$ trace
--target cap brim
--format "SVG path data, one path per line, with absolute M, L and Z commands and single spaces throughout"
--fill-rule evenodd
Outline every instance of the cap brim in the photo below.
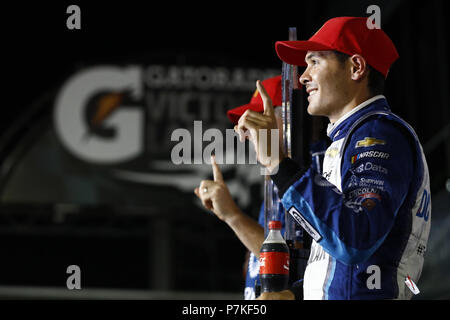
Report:
M 264 110 L 264 106 L 260 104 L 246 104 L 227 111 L 227 115 L 231 122 L 235 124 L 237 124 L 239 120 L 239 119 L 243 114 L 245 111 L 249 109 L 258 112 L 263 112 Z
M 302 66 L 306 66 L 305 58 L 307 51 L 322 51 L 335 50 L 332 48 L 324 45 L 313 41 L 277 41 L 275 45 L 276 50 L 277 54 L 281 60 L 289 64 L 293 65 Z

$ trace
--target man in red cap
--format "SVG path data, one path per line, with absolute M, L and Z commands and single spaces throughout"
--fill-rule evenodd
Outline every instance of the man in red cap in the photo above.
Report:
M 220 170 L 213 157 L 211 162 L 213 167 L 214 181 L 206 180 L 201 181 L 199 188 L 195 188 L 195 193 L 206 208 L 216 214 L 219 218 L 227 223 L 250 252 L 248 260 L 244 297 L 247 301 L 256 298 L 255 286 L 260 285 L 259 274 L 259 255 L 261 246 L 264 240 L 264 205 L 261 206 L 258 221 L 254 220 L 241 211 L 233 200 L 222 177 Z M 262 83 L 267 94 L 270 98 L 274 107 L 274 114 L 277 128 L 282 128 L 282 117 L 281 113 L 282 97 L 281 75 L 264 80 Z M 249 103 L 227 111 L 227 115 L 231 122 L 237 125 L 242 116 L 249 113 L 258 113 L 262 114 L 264 111 L 264 105 L 260 92 L 256 90 Z M 315 171 L 320 172 L 320 168 L 316 165 L 323 159 L 324 149 L 324 142 L 315 137 L 311 147 L 312 160 L 311 162 Z M 276 295 L 275 298 L 280 299 L 294 299 L 295 296 L 302 296 L 302 287 L 295 283 L 290 289 Z M 282 232 L 284 235 L 284 209 L 279 202 L 277 220 L 282 222 Z M 281 146 L 283 142 L 283 135 L 281 131 L 279 135 Z
M 259 162 L 271 172 L 283 205 L 293 217 L 313 238 L 310 256 L 304 278 L 304 299 L 407 299 L 420 292 L 416 286 L 421 274 L 431 224 L 431 207 L 429 174 L 424 154 L 418 138 L 411 126 L 391 112 L 387 100 L 382 94 L 385 79 L 393 62 L 399 57 L 392 40 L 380 29 L 368 29 L 365 18 L 340 17 L 329 20 L 307 41 L 283 41 L 275 43 L 279 58 L 288 63 L 307 67 L 299 79 L 308 94 L 308 112 L 312 115 L 326 116 L 331 121 L 326 132 L 332 141 L 325 155 L 322 176 L 310 168 L 303 168 L 282 154 L 282 150 L 265 158 L 256 150 Z M 276 123 L 270 97 L 258 80 L 257 86 L 264 103 L 264 113 L 248 112 L 241 117 L 235 129 L 241 136 L 246 131 L 254 132 L 275 127 Z M 250 136 L 255 147 L 259 148 L 259 136 L 254 134 Z M 263 293 L 261 299 L 272 299 L 272 293 Z
M 199 198 L 207 209 L 212 211 L 220 219 L 227 223 L 250 252 L 246 277 L 246 282 L 244 294 L 244 298 L 247 300 L 255 299 L 256 295 L 255 288 L 255 284 L 259 283 L 259 262 L 258 260 L 260 249 L 264 240 L 264 210 L 261 206 L 258 222 L 241 211 L 232 198 L 224 181 L 220 170 L 213 157 L 211 161 L 213 169 L 214 181 L 206 180 L 201 181 L 199 188 L 195 188 L 195 193 Z M 277 76 L 263 81 L 266 92 L 269 95 L 275 106 L 275 116 L 278 128 L 282 127 L 281 109 L 282 97 L 281 76 Z M 231 122 L 237 125 L 241 116 L 249 112 L 262 113 L 264 109 L 263 101 L 258 90 L 256 90 L 248 104 L 232 109 L 227 111 L 227 115 Z M 282 214 L 284 213 L 281 209 L 279 218 L 283 223 L 284 230 L 284 220 Z M 290 292 L 289 295 L 294 298 L 294 294 Z M 280 141 L 283 136 L 280 134 Z

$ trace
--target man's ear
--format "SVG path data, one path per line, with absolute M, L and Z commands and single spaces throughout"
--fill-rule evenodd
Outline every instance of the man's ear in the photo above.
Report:
M 360 55 L 359 54 L 355 54 L 350 57 L 351 69 L 351 76 L 352 80 L 356 80 L 357 81 L 363 79 L 366 74 L 368 74 L 368 66 L 365 59 Z

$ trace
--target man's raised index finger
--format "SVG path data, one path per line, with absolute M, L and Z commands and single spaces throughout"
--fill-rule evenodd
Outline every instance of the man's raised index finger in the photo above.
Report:
M 256 84 L 259 92 L 263 101 L 264 109 L 264 114 L 267 115 L 273 115 L 274 113 L 273 107 L 272 105 L 272 101 L 270 97 L 259 79 L 258 79 Z
M 223 177 L 219 167 L 216 162 L 215 160 L 215 156 L 211 156 L 211 165 L 212 165 L 214 181 L 223 181 Z

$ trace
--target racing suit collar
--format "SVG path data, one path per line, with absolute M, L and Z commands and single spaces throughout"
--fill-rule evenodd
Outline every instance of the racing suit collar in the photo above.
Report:
M 363 114 L 374 108 L 379 108 L 389 110 L 388 104 L 384 95 L 377 95 L 363 102 L 357 106 L 340 118 L 334 123 L 329 123 L 327 129 L 327 135 L 334 141 L 338 139 L 338 137 L 345 133 L 343 129 L 347 128 L 351 124 L 358 118 Z

